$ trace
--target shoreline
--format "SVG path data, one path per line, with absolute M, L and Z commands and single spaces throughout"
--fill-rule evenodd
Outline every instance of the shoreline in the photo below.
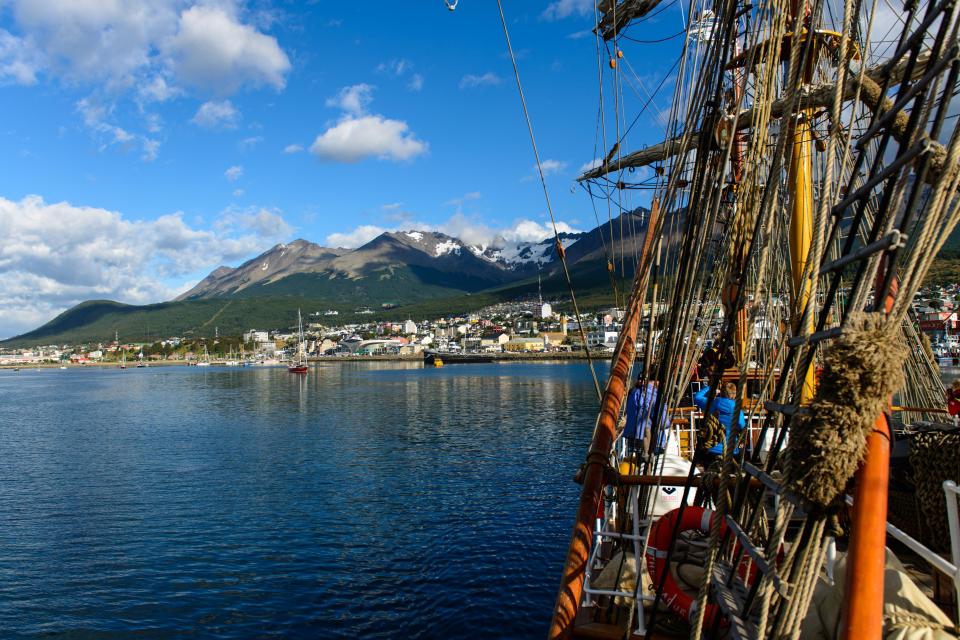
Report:
M 513 362 L 587 361 L 587 356 L 582 352 L 533 353 L 514 354 L 510 353 L 494 354 L 468 354 L 482 360 L 471 364 L 484 364 Z M 344 356 L 328 356 L 308 359 L 309 364 L 330 363 L 373 362 L 393 362 L 424 363 L 424 355 L 418 354 L 411 356 L 383 355 Z M 14 364 L 1 364 L 0 370 L 57 369 L 62 366 L 72 369 L 93 369 L 118 368 L 118 362 L 92 362 L 84 364 L 40 363 Z M 186 361 L 178 360 L 150 361 L 148 368 L 160 367 L 191 366 Z M 268 365 L 254 365 L 246 367 L 239 367 L 211 362 L 210 368 L 242 368 L 281 367 L 288 366 L 285 362 Z M 594 360 L 609 360 L 613 354 L 590 354 Z M 461 354 L 441 354 L 441 358 L 447 355 L 455 358 Z M 126 369 L 136 369 L 136 365 L 128 365 Z M 451 359 L 448 364 L 462 364 Z

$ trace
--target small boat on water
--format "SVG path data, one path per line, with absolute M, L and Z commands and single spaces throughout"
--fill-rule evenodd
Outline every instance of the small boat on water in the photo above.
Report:
M 195 366 L 202 367 L 210 367 L 209 354 L 206 346 L 204 343 L 204 353 L 202 359 L 197 362 Z
M 300 310 L 298 308 L 298 342 L 294 358 L 288 368 L 288 372 L 299 374 L 306 374 L 308 370 L 302 323 L 302 318 Z
M 440 360 L 444 363 L 449 364 L 467 364 L 490 363 L 494 362 L 500 359 L 497 354 L 457 353 L 441 353 L 429 351 L 424 353 L 424 363 L 428 366 L 435 364 L 435 360 Z
M 433 359 L 433 365 L 436 369 L 437 368 L 443 367 L 444 363 L 440 356 L 436 355 Z

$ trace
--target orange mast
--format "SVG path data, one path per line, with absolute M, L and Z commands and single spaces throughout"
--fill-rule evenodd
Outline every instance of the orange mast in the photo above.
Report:
M 845 613 L 843 617 L 842 638 L 849 640 L 860 638 L 878 638 L 882 636 L 885 557 L 890 448 L 891 436 L 886 413 L 876 417 L 874 428 L 867 438 L 867 452 L 863 463 L 857 473 L 851 540 L 848 553 L 847 574 L 844 597 Z M 884 301 L 885 312 L 891 312 L 898 285 L 895 279 Z M 884 268 L 879 268 L 876 296 L 880 297 Z
M 635 357 L 637 334 L 641 318 L 649 273 L 649 264 L 653 237 L 659 216 L 659 203 L 653 200 L 646 235 L 634 281 L 634 288 L 616 349 L 616 359 L 603 394 L 601 408 L 586 461 L 580 500 L 549 633 L 549 639 L 570 637 L 581 600 L 586 567 L 592 542 L 593 528 L 604 483 L 604 478 L 616 432 L 622 404 L 627 390 L 629 373 Z

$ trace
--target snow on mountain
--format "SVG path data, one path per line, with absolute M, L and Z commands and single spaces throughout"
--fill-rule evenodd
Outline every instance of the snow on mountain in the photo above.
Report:
M 450 241 L 440 242 L 435 247 L 435 254 L 437 257 L 453 252 L 459 255 L 461 247 L 461 245 L 458 241 L 452 240 Z

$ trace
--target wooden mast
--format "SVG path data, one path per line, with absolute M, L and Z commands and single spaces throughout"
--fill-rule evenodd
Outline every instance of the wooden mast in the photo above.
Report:
M 634 281 L 634 285 L 615 352 L 615 360 L 602 398 L 601 407 L 584 468 L 581 495 L 548 637 L 553 639 L 570 637 L 582 597 L 585 572 L 593 537 L 593 527 L 596 517 L 622 405 L 627 392 L 629 373 L 636 353 L 636 338 L 642 314 L 649 273 L 654 235 L 658 227 L 659 203 L 655 199 L 652 204 L 645 238 Z

